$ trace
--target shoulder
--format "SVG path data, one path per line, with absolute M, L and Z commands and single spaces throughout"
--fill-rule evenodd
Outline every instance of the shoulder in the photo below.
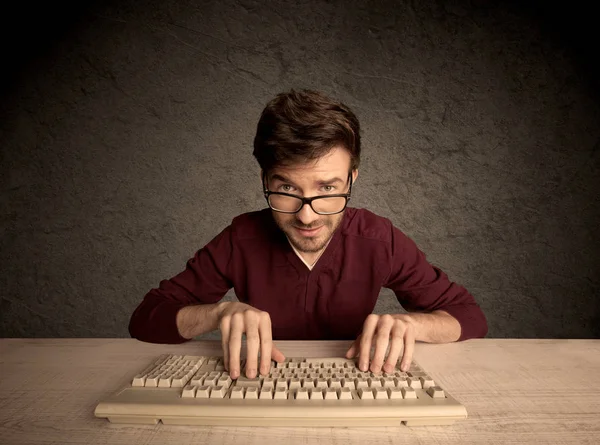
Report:
M 250 212 L 238 215 L 232 221 L 230 226 L 233 237 L 239 240 L 244 239 L 263 237 L 269 233 L 275 224 L 271 214 L 271 210 L 267 208 L 262 210 Z
M 360 208 L 348 208 L 344 220 L 342 229 L 343 235 L 358 237 L 388 243 L 392 242 L 392 231 L 393 225 L 389 219 L 378 215 L 368 210 Z

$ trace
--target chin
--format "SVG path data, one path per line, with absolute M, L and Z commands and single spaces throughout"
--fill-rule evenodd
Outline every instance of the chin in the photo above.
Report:
M 306 253 L 314 253 L 319 251 L 327 244 L 323 240 L 319 239 L 314 242 L 310 242 L 300 241 L 295 238 L 291 238 L 294 242 L 294 246 L 298 251 Z

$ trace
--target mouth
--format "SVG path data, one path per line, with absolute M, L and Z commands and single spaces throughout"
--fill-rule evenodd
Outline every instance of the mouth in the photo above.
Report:
M 303 236 L 308 237 L 310 237 L 315 236 L 319 234 L 323 227 L 324 226 L 320 226 L 320 227 L 312 229 L 306 229 L 295 227 L 294 228 L 297 232 Z

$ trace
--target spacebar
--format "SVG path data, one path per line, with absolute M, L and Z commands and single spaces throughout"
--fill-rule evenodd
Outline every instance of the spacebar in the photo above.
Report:
M 340 357 L 330 357 L 328 358 L 307 358 L 306 357 L 305 362 L 310 364 L 313 363 L 326 363 L 344 364 L 348 363 L 347 364 L 355 366 L 355 360 L 351 359 L 348 359 Z

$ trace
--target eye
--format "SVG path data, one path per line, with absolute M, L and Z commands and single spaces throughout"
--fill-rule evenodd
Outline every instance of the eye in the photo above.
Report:
M 283 192 L 289 193 L 293 191 L 294 189 L 291 185 L 287 184 L 283 184 L 279 186 L 279 190 Z
M 331 192 L 335 190 L 335 187 L 331 185 L 326 185 L 322 187 L 323 189 L 323 191 L 327 192 Z

